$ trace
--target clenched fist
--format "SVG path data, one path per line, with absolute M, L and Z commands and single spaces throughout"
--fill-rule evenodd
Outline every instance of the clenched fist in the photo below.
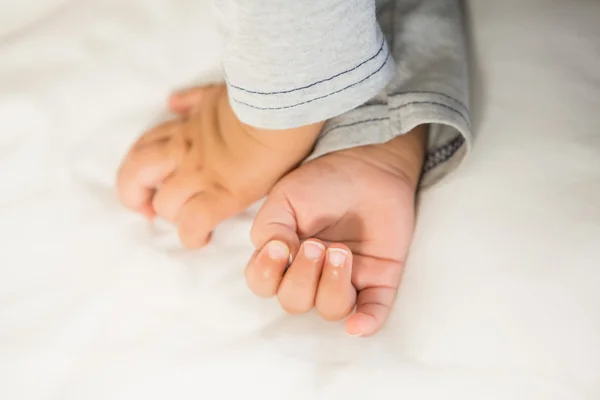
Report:
M 241 122 L 231 109 L 225 85 L 216 85 L 196 88 L 173 95 L 170 101 L 171 110 L 178 114 L 180 118 L 164 123 L 143 134 L 131 148 L 122 162 L 117 179 L 118 196 L 123 205 L 150 218 L 158 216 L 177 225 L 182 244 L 188 248 L 196 248 L 207 244 L 213 229 L 222 221 L 244 210 L 253 203 L 261 199 L 281 177 L 298 165 L 310 152 L 322 126 L 318 124 L 287 130 L 267 130 L 249 126 Z

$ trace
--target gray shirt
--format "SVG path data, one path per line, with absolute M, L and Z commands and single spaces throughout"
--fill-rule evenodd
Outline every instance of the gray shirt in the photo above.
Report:
M 468 70 L 463 15 L 459 0 L 213 0 L 225 40 L 223 65 L 231 103 L 236 115 L 246 124 L 269 129 L 283 129 L 328 120 L 309 160 L 329 152 L 362 145 L 385 142 L 422 124 L 430 124 L 429 147 L 422 184 L 427 185 L 435 182 L 455 167 L 464 157 L 471 142 L 470 119 L 468 105 Z

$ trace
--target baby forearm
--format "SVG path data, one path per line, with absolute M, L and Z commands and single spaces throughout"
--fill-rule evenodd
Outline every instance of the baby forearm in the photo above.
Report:
M 381 163 L 392 169 L 392 172 L 400 176 L 407 181 L 410 186 L 416 189 L 419 183 L 427 147 L 429 125 L 419 125 L 406 134 L 398 136 L 380 146 L 387 151 L 381 157 Z
M 227 96 L 222 96 L 220 103 L 220 119 L 223 124 L 236 125 L 233 129 L 243 131 L 246 135 L 270 150 L 284 156 L 289 155 L 291 163 L 295 165 L 304 159 L 311 152 L 325 122 L 320 122 L 287 129 L 266 129 L 250 125 L 242 122 L 232 110 Z M 225 125 L 222 132 L 227 132 L 232 130 Z

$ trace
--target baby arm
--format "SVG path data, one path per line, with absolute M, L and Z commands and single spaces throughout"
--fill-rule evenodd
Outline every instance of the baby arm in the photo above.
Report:
M 252 238 L 257 250 L 246 268 L 246 279 L 251 290 L 259 296 L 277 296 L 282 308 L 293 314 L 303 313 L 315 308 L 323 318 L 330 320 L 345 319 L 345 331 L 352 335 L 368 336 L 380 331 L 391 312 L 413 235 L 417 188 L 431 185 L 446 175 L 462 161 L 471 138 L 468 104 L 468 75 L 462 15 L 459 0 L 381 0 L 385 5 L 379 12 L 380 24 L 386 33 L 398 65 L 398 73 L 385 91 L 360 107 L 327 121 L 315 149 L 306 163 L 283 178 L 274 188 L 256 217 L 252 231 Z M 294 261 L 288 266 L 289 254 Z
M 126 155 L 118 175 L 118 191 L 121 202 L 131 209 L 150 217 L 157 215 L 176 224 L 183 244 L 187 247 L 199 247 L 206 244 L 214 227 L 223 220 L 240 212 L 265 195 L 277 181 L 309 155 L 325 120 L 362 104 L 384 88 L 393 75 L 394 65 L 376 19 L 374 2 L 361 0 L 309 0 L 301 2 L 283 2 L 272 0 L 242 1 L 232 0 L 227 25 L 236 27 L 229 32 L 225 28 L 226 48 L 224 63 L 227 85 L 202 87 L 172 99 L 171 106 L 182 118 L 161 125 L 144 134 Z

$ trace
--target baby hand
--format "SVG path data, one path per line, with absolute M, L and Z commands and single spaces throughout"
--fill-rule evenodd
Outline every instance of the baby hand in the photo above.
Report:
M 257 250 L 245 270 L 248 287 L 257 295 L 263 297 L 277 296 L 283 309 L 292 314 L 305 313 L 315 307 L 325 320 L 341 320 L 349 316 L 356 307 L 356 312 L 344 323 L 347 334 L 366 336 L 376 333 L 387 319 L 394 301 L 413 234 L 415 194 L 420 175 L 426 143 L 426 127 L 422 126 L 385 144 L 359 147 L 329 154 L 303 165 L 283 178 L 273 189 L 256 217 L 250 236 Z M 291 254 L 293 261 L 286 271 Z
M 141 136 L 124 158 L 117 177 L 117 187 L 119 199 L 125 206 L 150 218 L 157 215 L 176 224 L 182 244 L 188 248 L 200 247 L 207 243 L 211 232 L 218 223 L 244 210 L 253 203 L 262 198 L 283 175 L 292 169 L 309 154 L 321 128 L 321 124 L 280 131 L 258 129 L 244 124 L 237 119 L 230 106 L 225 85 L 196 88 L 173 96 L 170 102 L 172 109 L 183 118 L 159 125 Z

